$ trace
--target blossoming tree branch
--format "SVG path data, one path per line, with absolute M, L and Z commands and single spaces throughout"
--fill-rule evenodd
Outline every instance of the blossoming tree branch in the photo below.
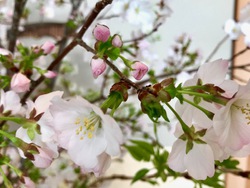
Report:
M 231 63 L 234 58 L 248 51 L 249 47 L 250 27 L 249 18 L 245 15 L 250 9 L 249 5 L 242 10 L 242 18 L 238 21 L 230 19 L 224 23 L 225 36 L 206 59 L 202 59 L 198 50 L 191 50 L 192 40 L 187 34 L 182 34 L 176 38 L 166 57 L 161 60 L 152 50 L 151 44 L 157 42 L 156 34 L 159 28 L 174 14 L 167 0 L 152 1 L 148 0 L 102 0 L 94 2 L 78 0 L 42 0 L 38 2 L 34 0 L 9 0 L 3 2 L 0 8 L 0 30 L 5 35 L 0 35 L 0 88 L 0 187 L 47 187 L 53 185 L 57 187 L 96 187 L 116 179 L 133 182 L 142 181 L 156 186 L 161 181 L 166 182 L 170 178 L 185 178 L 198 186 L 224 187 L 223 175 L 229 173 L 246 178 L 250 178 L 250 172 L 241 170 L 238 166 L 239 162 L 233 157 L 247 157 L 250 153 L 250 81 L 242 84 L 230 79 L 229 72 L 235 69 L 247 70 L 248 64 L 234 67 Z M 125 155 L 130 155 L 134 160 L 147 162 L 152 166 L 139 169 L 136 173 L 106 175 L 110 165 L 126 159 Z M 216 52 L 226 40 L 237 40 L 241 34 L 245 39 L 245 48 L 228 59 L 222 58 L 210 62 Z M 27 23 L 33 11 L 37 11 L 42 18 L 51 19 L 55 18 L 57 8 L 62 8 L 68 4 L 71 10 L 65 23 Z M 126 24 L 133 27 L 130 38 L 125 40 L 121 33 L 114 33 L 107 22 L 118 17 Z M 169 150 L 159 139 L 159 129 L 166 126 L 176 139 Z M 43 36 L 50 35 L 54 40 L 47 40 L 40 44 L 27 45 L 22 37 Z M 67 57 L 77 46 L 80 50 L 81 60 Z M 80 75 L 82 80 L 75 83 L 70 75 Z M 77 67 L 80 63 L 85 63 L 86 70 Z M 89 82 L 96 86 L 92 88 L 84 84 Z M 161 134 L 166 136 L 170 134 L 166 132 Z M 146 127 L 152 128 L 149 132 Z

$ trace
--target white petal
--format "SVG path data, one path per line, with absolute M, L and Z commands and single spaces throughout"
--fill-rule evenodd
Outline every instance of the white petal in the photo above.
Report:
M 171 169 L 177 172 L 184 172 L 186 169 L 184 162 L 184 158 L 186 149 L 186 142 L 182 140 L 179 139 L 175 141 L 172 147 L 172 150 L 169 155 L 168 160 L 168 164 Z
M 184 160 L 184 163 L 187 168 L 188 173 L 194 178 L 198 180 L 204 180 L 208 177 L 212 177 L 213 176 L 215 171 L 214 164 L 214 159 L 213 152 L 210 146 L 206 144 L 200 144 L 194 143 L 192 150 L 189 151 Z

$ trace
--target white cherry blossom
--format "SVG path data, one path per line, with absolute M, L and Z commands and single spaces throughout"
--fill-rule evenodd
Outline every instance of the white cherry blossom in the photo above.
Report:
M 57 97 L 52 100 L 52 104 L 50 107 L 50 111 L 52 115 L 53 119 L 53 126 L 57 133 L 58 141 L 59 145 L 68 151 L 68 153 L 72 160 L 83 169 L 88 172 L 92 171 L 96 174 L 102 173 L 101 171 L 106 168 L 101 164 L 107 160 L 102 158 L 102 157 L 106 155 L 104 158 L 111 156 L 116 156 L 120 154 L 120 145 L 123 141 L 122 133 L 118 125 L 113 118 L 108 115 L 104 114 L 101 109 L 82 98 L 78 97 L 67 101 Z

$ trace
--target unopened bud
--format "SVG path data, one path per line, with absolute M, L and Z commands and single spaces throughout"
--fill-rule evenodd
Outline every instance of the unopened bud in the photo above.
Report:
M 110 35 L 110 31 L 108 27 L 104 25 L 97 24 L 94 29 L 93 32 L 93 34 L 96 40 L 100 41 L 105 42 L 109 39 Z

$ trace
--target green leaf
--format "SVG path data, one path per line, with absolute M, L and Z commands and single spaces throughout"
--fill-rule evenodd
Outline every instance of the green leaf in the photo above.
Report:
M 144 141 L 132 140 L 131 141 L 131 142 L 137 145 L 142 148 L 147 152 L 150 154 L 154 154 L 154 152 L 153 145 L 149 143 Z
M 229 158 L 227 159 L 222 162 L 219 162 L 215 163 L 219 166 L 222 166 L 229 169 L 238 169 L 237 165 L 238 166 L 239 165 L 239 161 L 235 159 L 231 158 Z
M 141 179 L 149 172 L 149 169 L 144 168 L 144 169 L 139 170 L 135 175 L 131 183 L 132 184 Z
M 70 20 L 66 23 L 66 27 L 68 27 L 70 29 L 75 30 L 77 28 L 77 24 L 72 20 Z
M 114 47 L 116 48 L 112 48 L 106 51 L 105 53 L 110 59 L 115 60 L 119 57 L 120 53 L 120 48 Z
M 150 154 L 144 150 L 144 149 L 137 146 L 125 146 L 126 148 L 132 156 L 134 158 L 139 161 L 150 161 Z

